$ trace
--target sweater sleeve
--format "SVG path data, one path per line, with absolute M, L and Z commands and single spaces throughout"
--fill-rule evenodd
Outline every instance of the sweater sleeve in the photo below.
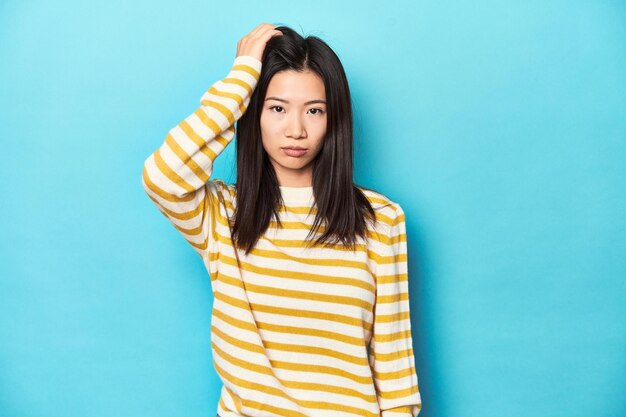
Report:
M 418 387 L 418 379 L 415 368 L 412 341 L 408 284 L 407 245 L 405 215 L 399 204 L 395 203 L 396 213 L 390 228 L 389 241 L 385 252 L 376 263 L 376 302 L 374 312 L 373 334 L 370 343 L 370 365 L 373 371 L 381 417 L 416 417 L 421 409 L 421 398 Z
M 214 180 L 210 180 L 215 159 L 235 137 L 234 123 L 244 114 L 260 76 L 261 62 L 254 56 L 238 56 L 226 77 L 214 83 L 200 98 L 200 106 L 191 114 L 169 130 L 163 143 L 145 160 L 142 175 L 142 182 L 144 190 L 162 213 L 175 227 L 202 258 L 217 246 L 217 236 L 215 230 L 216 212 L 218 208 L 216 195 L 218 191 Z

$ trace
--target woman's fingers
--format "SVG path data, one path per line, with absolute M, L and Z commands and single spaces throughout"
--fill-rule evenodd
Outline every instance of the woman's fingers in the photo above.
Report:
M 266 23 L 262 23 L 256 27 L 249 33 L 240 39 L 237 44 L 237 56 L 246 55 L 252 56 L 261 61 L 263 53 L 266 44 L 269 39 L 274 36 L 278 36 L 282 35 L 282 31 L 276 30 L 276 25 Z
M 267 23 L 261 23 L 253 29 L 250 33 L 250 35 L 254 36 L 258 34 L 260 32 L 264 30 L 267 30 L 268 26 L 272 26 Z

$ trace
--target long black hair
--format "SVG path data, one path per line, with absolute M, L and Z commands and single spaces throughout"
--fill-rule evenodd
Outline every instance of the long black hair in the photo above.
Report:
M 340 242 L 354 250 L 358 235 L 365 238 L 367 233 L 366 221 L 375 222 L 375 212 L 366 196 L 353 181 L 353 122 L 350 91 L 343 67 L 337 55 L 324 41 L 315 36 L 303 37 L 289 27 L 277 26 L 284 35 L 271 37 L 264 50 L 260 77 L 246 110 L 237 122 L 237 176 L 235 188 L 237 201 L 232 228 L 233 241 L 248 254 L 268 227 L 273 216 L 280 226 L 278 211 L 283 203 L 276 174 L 261 140 L 260 118 L 267 89 L 271 79 L 278 72 L 288 70 L 311 71 L 321 77 L 325 87 L 327 107 L 327 128 L 322 147 L 313 162 L 312 186 L 317 213 L 307 239 L 323 225 L 325 229 L 313 244 L 331 245 Z

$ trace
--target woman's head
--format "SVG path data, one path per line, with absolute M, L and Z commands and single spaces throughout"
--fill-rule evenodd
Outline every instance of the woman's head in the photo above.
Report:
M 256 239 L 267 227 L 272 213 L 278 218 L 276 210 L 282 202 L 278 185 L 295 186 L 312 186 L 318 213 L 314 226 L 325 223 L 326 231 L 319 241 L 333 236 L 345 242 L 354 242 L 354 234 L 363 232 L 363 204 L 368 201 L 353 183 L 353 127 L 350 91 L 343 67 L 337 55 L 326 43 L 316 36 L 303 37 L 289 27 L 278 26 L 283 35 L 270 38 L 263 52 L 261 74 L 246 110 L 237 123 L 237 212 L 233 234 L 238 236 L 242 247 L 251 248 Z M 290 156 L 283 147 L 306 147 L 306 152 L 301 156 Z
M 313 185 L 313 169 L 318 162 L 329 173 L 342 169 L 345 184 L 352 183 L 352 114 L 350 92 L 343 67 L 338 57 L 324 41 L 314 36 L 303 37 L 288 27 L 277 27 L 284 35 L 270 38 L 265 47 L 260 77 L 247 109 L 238 124 L 239 129 L 249 131 L 252 143 L 240 140 L 238 150 L 247 147 L 258 160 L 265 152 L 272 166 L 278 175 L 276 179 L 279 185 L 298 186 Z M 281 148 L 288 146 L 296 146 L 307 148 L 307 152 L 301 157 L 288 156 Z M 293 102 L 287 103 L 267 99 L 273 97 Z M 324 103 L 316 102 L 305 105 L 310 100 L 322 100 Z M 262 139 L 261 145 L 257 141 L 258 137 Z

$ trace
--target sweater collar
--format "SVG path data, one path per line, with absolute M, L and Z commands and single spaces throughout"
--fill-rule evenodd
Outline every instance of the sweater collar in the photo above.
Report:
M 301 187 L 279 186 L 282 197 L 285 204 L 294 203 L 301 203 L 307 204 L 312 202 L 313 196 L 313 186 Z

